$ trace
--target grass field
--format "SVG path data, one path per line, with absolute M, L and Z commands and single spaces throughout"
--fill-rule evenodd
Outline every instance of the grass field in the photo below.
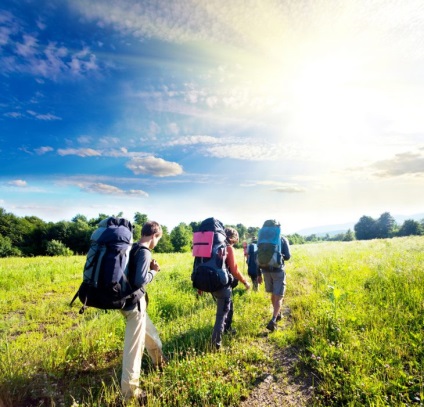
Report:
M 386 240 L 322 243 L 292 247 L 292 260 L 287 263 L 288 285 L 285 303 L 292 310 L 288 328 L 271 333 L 266 340 L 279 347 L 295 346 L 299 353 L 299 376 L 305 368 L 315 376 L 315 405 L 383 406 L 424 405 L 424 236 Z M 124 406 L 119 391 L 119 383 L 125 321 L 118 311 L 87 310 L 84 315 L 78 315 L 79 305 L 68 306 L 81 281 L 84 257 L 0 258 L 0 406 Z M 257 344 L 270 315 L 270 301 L 262 286 L 259 292 L 246 292 L 242 286 L 234 291 L 236 337 L 225 337 L 224 352 L 212 352 L 209 345 L 216 307 L 210 295 L 199 297 L 191 287 L 190 277 L 192 258 L 189 254 L 155 254 L 162 270 L 148 289 L 150 301 L 148 312 L 161 334 L 164 350 L 170 362 L 162 372 L 153 369 L 146 355 L 143 359 L 142 385 L 148 392 L 150 406 L 235 406 L 250 393 L 256 378 L 273 363 Z M 239 267 L 243 270 L 242 252 L 238 250 Z

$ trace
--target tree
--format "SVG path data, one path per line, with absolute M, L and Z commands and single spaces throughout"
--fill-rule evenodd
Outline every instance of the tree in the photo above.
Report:
M 0 258 L 5 257 L 16 256 L 20 256 L 21 254 L 20 250 L 12 246 L 12 243 L 9 237 L 5 236 L 4 238 L 0 233 Z
M 193 233 L 197 231 L 198 231 L 199 227 L 200 227 L 201 221 L 194 221 L 190 222 L 189 226 L 191 229 Z
M 368 240 L 372 239 L 376 237 L 376 222 L 372 217 L 368 216 L 362 216 L 357 224 L 354 225 L 355 234 L 357 239 L 360 240 Z
M 192 240 L 192 235 L 191 228 L 182 222 L 171 231 L 170 238 L 172 244 L 175 252 L 187 252 L 191 250 Z
M 304 237 L 296 233 L 294 234 L 286 236 L 289 241 L 290 245 L 300 244 L 304 244 L 305 242 L 305 241 Z
M 350 229 L 348 229 L 348 230 L 345 234 L 342 240 L 345 241 L 351 241 L 355 240 L 355 236 L 354 232 Z
M 248 227 L 247 230 L 247 234 L 249 239 L 257 238 L 258 234 L 260 228 L 258 227 Z
M 242 224 L 237 224 L 236 227 L 237 232 L 238 230 L 239 238 L 240 243 L 246 239 L 247 231 L 247 227 Z
M 420 223 L 414 220 L 410 219 L 404 221 L 398 232 L 398 236 L 402 236 L 421 235 L 423 232 L 422 228 L 420 224 Z
M 174 248 L 171 242 L 169 233 L 167 227 L 163 225 L 162 228 L 162 236 L 154 250 L 159 253 L 170 253 L 174 251 Z
M 147 214 L 143 214 L 139 212 L 136 212 L 134 216 L 134 223 L 142 227 L 148 220 L 148 218 Z
M 82 221 L 86 223 L 88 223 L 88 220 L 86 216 L 81 214 L 78 214 L 73 217 L 75 218 L 72 218 L 72 222 Z
M 376 236 L 374 237 L 381 238 L 386 238 L 393 237 L 394 232 L 396 224 L 396 223 L 395 219 L 391 216 L 389 212 L 384 212 L 386 213 L 381 214 L 379 218 L 376 222 Z

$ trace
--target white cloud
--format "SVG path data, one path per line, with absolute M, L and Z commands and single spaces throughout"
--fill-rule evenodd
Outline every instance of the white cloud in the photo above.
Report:
M 296 184 L 284 182 L 274 181 L 254 181 L 252 182 L 246 183 L 240 186 L 246 187 L 250 187 L 263 186 L 270 187 L 270 191 L 282 193 L 301 193 L 306 192 L 306 189 Z
M 129 161 L 126 165 L 135 175 L 144 174 L 152 175 L 158 177 L 163 177 L 174 176 L 182 174 L 183 170 L 182 166 L 174 162 L 170 162 L 166 161 L 161 158 L 157 158 L 152 156 L 145 157 L 136 157 Z
M 15 180 L 13 180 L 8 182 L 8 185 L 24 188 L 25 187 L 27 187 L 27 182 L 23 180 L 19 179 Z
M 52 80 L 81 77 L 91 72 L 95 72 L 100 69 L 95 55 L 91 52 L 89 48 L 85 47 L 80 50 L 71 50 L 62 45 L 52 41 L 43 44 L 39 39 L 37 30 L 30 34 L 26 33 L 16 18 L 10 13 L 2 12 L 0 16 L 0 22 L 2 25 L 0 28 L 0 47 L 9 44 L 8 53 L 0 53 L 0 68 L 3 74 L 18 73 L 30 74 L 36 77 Z M 58 118 L 52 115 L 41 115 L 40 119 L 45 120 L 57 120 Z M 35 24 L 39 31 L 43 31 L 44 26 Z
M 283 153 L 281 148 L 277 146 L 261 144 L 263 145 L 255 144 L 229 144 L 222 142 L 220 144 L 204 148 L 203 152 L 207 155 L 219 158 L 230 158 L 242 160 L 265 161 L 272 161 L 280 159 Z
M 148 197 L 147 193 L 141 190 L 130 190 L 126 191 L 111 185 L 106 184 L 102 183 L 95 183 L 91 184 L 88 184 L 80 186 L 84 191 L 93 193 L 97 193 L 109 195 L 122 195 L 139 196 Z
M 50 113 L 45 114 L 41 114 L 36 112 L 32 110 L 27 110 L 27 113 L 32 116 L 40 120 L 50 121 L 55 120 L 62 120 L 61 118 L 57 116 Z
M 377 170 L 376 176 L 384 178 L 403 176 L 424 176 L 424 147 L 419 150 L 421 151 L 400 153 L 391 159 L 378 161 L 371 166 Z
M 88 144 L 92 142 L 92 137 L 90 136 L 79 136 L 77 139 L 78 143 L 83 144 Z
M 37 148 L 34 150 L 38 155 L 42 155 L 46 153 L 55 150 L 52 147 L 48 146 L 44 146 L 42 147 Z
M 93 149 L 87 148 L 83 148 L 77 149 L 69 148 L 67 149 L 58 149 L 57 151 L 59 155 L 63 156 L 72 155 L 76 155 L 82 157 L 101 156 L 101 152 L 98 151 Z
M 168 146 L 186 145 L 207 144 L 212 144 L 219 143 L 219 139 L 215 137 L 211 136 L 203 135 L 196 135 L 192 136 L 187 136 L 178 138 L 171 141 L 166 144 Z
M 4 114 L 4 116 L 14 118 L 18 118 L 23 116 L 22 113 L 18 112 L 8 112 Z

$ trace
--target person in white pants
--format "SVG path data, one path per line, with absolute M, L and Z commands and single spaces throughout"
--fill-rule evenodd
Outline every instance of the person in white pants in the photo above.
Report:
M 121 389 L 123 396 L 127 399 L 144 397 L 143 391 L 140 389 L 139 384 L 142 357 L 145 347 L 152 358 L 154 365 L 158 365 L 162 364 L 164 360 L 161 348 L 162 346 L 156 329 L 147 314 L 146 309 L 146 295 L 144 295 L 134 304 L 130 304 L 121 311 L 126 320 L 126 325 L 122 366 Z M 134 273 L 133 281 L 136 288 L 142 288 L 145 292 L 145 286 L 152 281 L 155 275 L 160 269 L 159 265 L 156 261 L 152 259 L 151 251 L 157 244 L 162 236 L 162 231 L 161 226 L 156 222 L 150 221 L 143 224 L 141 240 L 133 245 L 130 254 L 130 272 Z

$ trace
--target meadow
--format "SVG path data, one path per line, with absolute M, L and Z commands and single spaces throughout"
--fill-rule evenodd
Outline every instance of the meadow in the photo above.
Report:
M 224 338 L 224 351 L 214 353 L 209 345 L 216 305 L 210 295 L 198 296 L 191 286 L 190 278 L 192 258 L 190 253 L 154 254 L 162 269 L 148 289 L 150 299 L 148 313 L 160 332 L 168 364 L 161 372 L 153 368 L 147 355 L 143 359 L 142 387 L 148 392 L 148 406 L 235 406 L 247 398 L 264 370 L 279 369 L 259 344 L 264 340 L 275 347 L 296 349 L 299 359 L 295 373 L 300 378 L 307 373 L 314 377 L 314 397 L 310 404 L 318 406 L 421 406 L 424 399 L 424 236 L 381 240 L 319 243 L 292 247 L 292 258 L 287 264 L 288 285 L 285 305 L 291 311 L 284 328 L 267 335 L 265 327 L 270 315 L 270 301 L 262 285 L 259 292 L 246 292 L 242 286 L 234 290 L 236 336 Z M 0 406 L 125 406 L 119 391 L 119 383 L 124 332 L 124 320 L 118 311 L 102 311 L 90 308 L 80 316 L 78 300 L 71 308 L 69 304 L 81 281 L 84 256 L 65 257 L 0 258 Z M 243 263 L 243 254 L 240 249 L 237 253 L 240 269 L 246 273 Z

